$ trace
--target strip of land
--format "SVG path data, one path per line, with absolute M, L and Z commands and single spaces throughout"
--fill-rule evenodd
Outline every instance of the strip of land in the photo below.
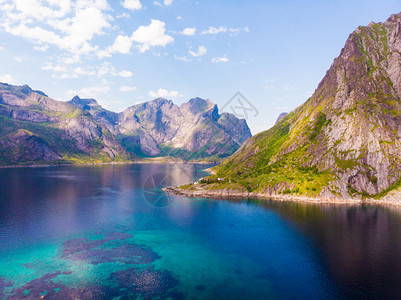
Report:
M 283 194 L 275 195 L 259 193 L 246 192 L 237 190 L 223 189 L 214 190 L 198 188 L 189 190 L 181 187 L 166 187 L 163 191 L 177 195 L 194 198 L 232 199 L 250 199 L 254 198 L 278 201 L 323 204 L 333 204 L 356 205 L 378 205 L 401 206 L 401 191 L 395 191 L 380 199 L 364 198 L 365 199 L 351 198 L 347 199 L 333 198 L 323 198 L 302 196 L 286 195 Z

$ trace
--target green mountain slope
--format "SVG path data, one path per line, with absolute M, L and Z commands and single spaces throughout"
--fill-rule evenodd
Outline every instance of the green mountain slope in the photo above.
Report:
M 206 190 L 224 194 L 230 193 L 245 194 L 250 192 L 265 195 L 285 195 L 343 199 L 367 197 L 379 198 L 398 187 L 401 181 L 401 14 L 391 16 L 385 23 L 371 23 L 365 27 L 360 27 L 351 34 L 340 54 L 335 60 L 316 90 L 312 97 L 294 111 L 287 115 L 272 128 L 251 138 L 229 159 L 214 169 L 215 175 L 204 179 L 199 184 L 183 187 L 191 192 Z

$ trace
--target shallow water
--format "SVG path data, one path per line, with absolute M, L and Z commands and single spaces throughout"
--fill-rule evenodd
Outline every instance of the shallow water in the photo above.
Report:
M 167 299 L 276 299 L 401 298 L 401 211 L 395 208 L 366 206 L 346 206 L 285 203 L 262 200 L 233 201 L 189 198 L 167 195 L 160 190 L 161 186 L 183 184 L 205 175 L 202 165 L 139 164 L 135 165 L 0 169 L 0 299 L 37 299 L 45 294 L 45 299 Z

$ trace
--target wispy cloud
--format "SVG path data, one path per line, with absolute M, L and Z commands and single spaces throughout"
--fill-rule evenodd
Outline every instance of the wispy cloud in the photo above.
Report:
M 194 27 L 188 27 L 186 28 L 182 31 L 181 32 L 182 35 L 191 36 L 195 35 L 196 31 L 196 28 Z
M 176 97 L 180 94 L 179 93 L 178 91 L 169 91 L 165 89 L 161 88 L 160 88 L 156 91 L 151 90 L 148 92 L 149 96 L 150 96 L 154 98 L 159 98 L 159 97 L 163 98 L 170 97 Z
M 221 57 L 216 57 L 212 58 L 211 62 L 214 63 L 226 63 L 230 60 L 225 56 Z
M 119 89 L 120 92 L 128 92 L 135 91 L 137 89 L 136 86 L 121 86 Z
M 66 93 L 67 97 L 72 97 L 76 95 L 78 95 L 83 98 L 95 98 L 95 99 L 102 95 L 107 94 L 110 92 L 110 86 L 99 85 L 95 86 L 85 87 L 78 90 L 68 90 Z
M 192 59 L 185 56 L 176 56 L 175 54 L 174 58 L 179 61 L 187 62 L 187 63 L 192 61 Z
M 189 50 L 189 54 L 194 57 L 199 57 L 205 55 L 207 52 L 207 48 L 204 46 L 199 46 L 197 52 L 195 52 L 191 50 Z
M 3 74 L 5 75 L 0 75 L 0 82 L 4 83 L 13 84 L 17 84 L 17 80 L 10 74 Z
M 212 26 L 207 29 L 204 30 L 199 34 L 204 35 L 215 35 L 221 33 L 228 33 L 231 35 L 235 35 L 241 32 L 241 31 L 248 32 L 249 32 L 249 28 L 248 27 L 240 28 L 230 28 L 225 26 L 213 27 Z

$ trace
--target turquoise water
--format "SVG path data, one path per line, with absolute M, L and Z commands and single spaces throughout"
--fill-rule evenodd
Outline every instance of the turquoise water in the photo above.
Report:
M 169 185 L 183 184 L 204 176 L 206 165 L 139 164 L 112 166 L 0 169 L 0 299 L 132 299 L 290 299 L 401 298 L 401 215 L 398 209 L 378 207 L 318 205 L 251 200 L 234 201 L 190 198 L 167 195 L 159 188 Z

